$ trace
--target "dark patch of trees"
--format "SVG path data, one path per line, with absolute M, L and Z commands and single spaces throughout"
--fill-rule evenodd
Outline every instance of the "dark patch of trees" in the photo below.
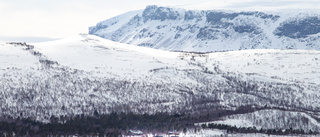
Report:
M 51 65 L 58 64 L 58 62 L 45 59 L 46 60 L 39 60 L 40 63 L 47 65 Z
M 114 113 L 100 115 L 96 110 L 93 116 L 78 115 L 71 117 L 67 117 L 61 116 L 59 117 L 51 116 L 50 123 L 43 123 L 39 122 L 29 119 L 21 119 L 19 118 L 14 121 L 4 120 L 0 123 L 0 136 L 13 136 L 14 134 L 17 136 L 56 136 L 77 135 L 84 136 L 88 135 L 99 136 L 114 136 L 125 135 L 129 129 L 137 129 L 142 131 L 146 133 L 166 133 L 172 130 L 177 130 L 182 132 L 186 132 L 186 129 L 194 127 L 194 124 L 188 121 L 190 116 L 190 115 L 181 114 L 177 114 L 171 115 L 167 113 L 145 114 L 140 115 L 131 113 L 120 113 L 112 112 Z
M 273 135 L 290 135 L 294 134 L 305 135 L 303 134 L 313 135 L 320 134 L 316 131 L 305 131 L 302 129 L 292 129 L 292 128 L 283 130 L 281 129 L 258 129 L 255 127 L 240 127 L 213 123 L 200 125 L 201 127 L 196 126 L 193 124 L 202 121 L 207 120 L 212 118 L 213 114 L 208 114 L 201 116 L 193 116 L 189 114 L 171 114 L 165 113 L 147 114 L 119 113 L 113 112 L 109 114 L 101 114 L 97 111 L 94 111 L 94 116 L 78 115 L 70 117 L 62 116 L 58 117 L 52 116 L 50 118 L 50 123 L 42 123 L 30 118 L 19 118 L 15 119 L 11 118 L 0 118 L 0 136 L 66 136 L 71 135 L 88 136 L 115 136 L 126 135 L 129 129 L 135 129 L 143 131 L 145 133 L 151 133 L 155 134 L 160 133 L 166 133 L 169 131 L 175 130 L 186 133 L 188 129 L 216 129 L 225 130 L 229 133 L 259 133 Z

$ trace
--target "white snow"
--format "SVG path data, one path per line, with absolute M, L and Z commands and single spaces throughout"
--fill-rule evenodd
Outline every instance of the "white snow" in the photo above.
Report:
M 41 52 L 51 60 L 56 61 L 61 65 L 93 73 L 98 76 L 109 76 L 110 74 L 131 79 L 140 79 L 146 77 L 154 77 L 155 82 L 160 79 L 164 80 L 169 83 L 174 82 L 184 82 L 197 84 L 194 80 L 187 77 L 172 77 L 171 75 L 176 73 L 180 69 L 191 69 L 201 70 L 204 68 L 190 64 L 191 55 L 183 57 L 185 53 L 173 52 L 166 51 L 143 47 L 124 44 L 111 41 L 92 35 L 79 35 L 51 42 L 33 43 L 35 49 Z M 213 72 L 214 66 L 218 66 L 222 70 L 248 76 L 250 80 L 269 82 L 291 83 L 313 85 L 320 85 L 320 51 L 312 50 L 282 50 L 272 49 L 262 50 L 249 50 L 221 52 L 205 54 L 205 57 L 195 57 L 196 63 L 201 64 Z M 155 69 L 163 69 L 167 70 L 155 73 L 150 71 Z
M 199 130 L 201 131 L 196 133 L 192 132 L 187 132 L 186 134 L 182 134 L 183 137 L 213 137 L 226 135 L 226 132 L 222 130 L 210 129 L 201 129 L 203 130 Z
M 61 115 L 88 113 L 95 109 L 98 105 L 102 112 L 110 112 L 109 106 L 117 104 L 125 105 L 141 102 L 146 106 L 136 106 L 155 113 L 156 109 L 170 110 L 179 109 L 186 104 L 186 100 L 191 95 L 197 97 L 201 96 L 207 99 L 216 98 L 221 106 L 232 110 L 238 106 L 254 104 L 260 106 L 273 104 L 269 100 L 282 101 L 295 107 L 315 109 L 319 108 L 319 79 L 320 75 L 319 68 L 320 51 L 310 50 L 275 50 L 271 49 L 234 51 L 203 54 L 174 52 L 165 51 L 143 47 L 118 43 L 91 35 L 82 34 L 51 42 L 33 43 L 35 51 L 39 51 L 43 56 L 38 58 L 22 47 L 6 44 L 0 44 L 0 71 L 1 77 L 0 91 L 3 96 L 0 100 L 3 105 L 0 114 L 11 114 L 16 116 L 21 112 L 28 116 L 40 113 L 45 116 L 37 117 L 41 121 L 46 121 L 45 115 L 49 117 L 54 114 Z M 232 86 L 239 86 L 235 84 L 229 84 L 226 76 L 238 77 L 234 80 L 257 84 L 266 90 L 243 91 L 244 93 L 235 92 Z M 251 119 L 237 118 L 229 118 L 228 124 L 233 123 L 249 126 L 256 125 Z M 57 62 L 59 64 L 50 69 L 39 63 L 39 59 L 45 59 Z M 121 87 L 121 83 L 111 83 L 114 81 L 131 82 L 129 87 Z M 37 112 L 34 105 L 41 108 L 54 106 L 46 111 Z M 25 95 L 33 97 L 26 103 L 22 99 Z M 317 122 L 309 118 L 314 128 L 318 126 Z M 73 109 L 60 110 L 63 105 Z M 109 84 L 114 87 L 109 87 L 103 83 Z M 282 88 L 274 91 L 275 87 Z M 192 109 L 189 105 L 185 109 Z M 84 109 L 76 106 L 84 106 Z
M 220 120 L 209 122 L 197 123 L 197 125 L 213 123 L 218 124 L 223 124 L 232 126 L 243 127 L 256 127 L 258 130 L 262 128 L 265 129 L 287 129 L 291 128 L 296 129 L 303 129 L 308 132 L 311 128 L 311 130 L 316 131 L 320 129 L 320 124 L 316 120 L 306 113 L 302 112 L 285 111 L 279 110 L 273 110 L 269 109 L 271 110 L 260 110 L 252 113 L 240 114 L 233 115 L 224 117 Z
M 178 6 L 179 7 L 189 9 L 193 9 L 202 10 L 207 9 L 205 10 L 219 9 L 228 10 L 249 11 L 266 11 L 297 10 L 317 10 L 320 5 L 319 1 L 313 0 L 306 0 L 302 1 L 296 0 L 280 0 L 276 1 L 262 0 L 244 0 L 240 1 L 236 0 L 224 0 L 222 1 L 207 1 L 197 2 L 197 3 Z
M 5 69 L 9 67 L 24 68 L 29 68 L 33 67 L 39 63 L 38 59 L 30 54 L 30 53 L 22 48 L 26 48 L 25 47 L 15 46 L 8 44 L 0 43 L 0 69 Z M 0 72 L 2 72 L 1 70 Z
M 66 39 L 50 42 L 38 43 L 34 43 L 36 49 L 45 54 L 49 59 L 57 61 L 62 65 L 90 72 L 98 72 L 103 74 L 105 72 L 110 72 L 124 77 L 128 77 L 132 76 L 136 78 L 142 75 L 147 75 L 151 69 L 156 68 L 160 68 L 168 66 L 173 65 L 171 60 L 175 60 L 179 53 L 175 53 L 147 48 L 140 47 L 124 44 L 114 42 L 100 38 L 96 36 L 90 35 L 76 35 L 78 36 L 73 36 Z M 162 60 L 166 60 L 164 64 Z
M 210 54 L 210 57 L 217 61 L 221 69 L 232 72 L 236 72 L 246 74 L 257 74 L 261 76 L 286 81 L 284 82 L 299 83 L 320 84 L 320 51 L 312 50 L 264 50 L 250 50 L 236 51 L 216 53 Z
M 122 19 L 124 17 L 134 16 L 131 13 L 123 14 L 111 19 L 100 22 L 100 24 L 109 24 L 114 20 L 119 18 L 119 23 L 115 25 L 117 29 L 113 28 L 113 27 L 101 29 L 98 31 L 90 34 L 98 35 L 102 37 L 108 39 L 123 43 L 152 47 L 158 49 L 177 51 L 197 51 L 201 52 L 222 51 L 229 51 L 251 49 L 286 49 L 290 48 L 299 49 L 320 49 L 318 34 L 311 35 L 307 38 L 294 39 L 283 36 L 276 36 L 274 33 L 279 26 L 286 21 L 295 18 L 302 19 L 308 17 L 319 17 L 319 10 L 284 10 L 268 11 L 264 13 L 267 15 L 279 16 L 278 19 L 267 18 L 259 17 L 257 12 L 255 15 L 239 15 L 232 19 L 220 19 L 224 23 L 230 23 L 230 26 L 218 28 L 220 26 L 208 22 L 205 13 L 206 11 L 195 10 L 191 11 L 194 15 L 202 16 L 199 18 L 187 20 L 184 19 L 187 9 L 173 8 L 171 9 L 179 14 L 176 20 L 165 19 L 164 21 L 160 20 L 151 20 L 145 21 L 142 15 L 142 11 L 134 13 L 136 14 L 135 18 L 139 18 L 139 20 L 128 20 L 128 18 Z M 251 32 L 246 32 L 240 33 L 235 31 L 234 27 L 241 26 L 246 25 L 253 27 L 255 29 L 255 33 Z M 200 34 L 201 29 L 214 30 L 207 35 L 212 34 L 214 38 L 207 39 L 204 35 L 204 39 L 196 37 Z M 217 12 L 232 13 L 238 13 L 243 11 L 235 11 L 223 9 L 224 10 L 212 10 Z
M 122 14 L 122 16 L 117 16 L 98 23 L 97 26 L 98 24 L 101 25 L 108 26 L 107 28 L 109 29 L 99 30 L 99 33 L 109 33 L 114 31 L 118 29 L 124 25 L 126 23 L 133 17 L 142 11 L 140 10 L 136 10 L 138 11 L 132 11 Z M 89 30 L 91 29 L 90 27 Z

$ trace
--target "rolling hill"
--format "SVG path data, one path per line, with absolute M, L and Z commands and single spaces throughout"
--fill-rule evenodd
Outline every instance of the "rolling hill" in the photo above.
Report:
M 48 42 L 25 44 L 27 43 L 7 43 L 0 44 L 0 86 L 1 102 L 0 116 L 5 117 L 9 116 L 15 118 L 19 117 L 32 118 L 38 121 L 49 122 L 50 116 L 74 116 L 79 114 L 92 115 L 96 110 L 101 114 L 113 112 L 131 112 L 137 114 L 163 112 L 167 112 L 171 114 L 212 115 L 219 115 L 219 122 L 231 124 L 236 120 L 241 120 L 235 124 L 245 127 L 249 126 L 288 129 L 287 128 L 298 126 L 305 130 L 319 130 L 319 111 L 320 104 L 319 99 L 320 95 L 318 91 L 320 84 L 318 80 L 320 76 L 319 66 L 320 52 L 316 50 L 296 50 L 264 49 L 206 53 L 190 52 L 174 52 L 113 42 L 93 35 L 81 34 L 64 39 Z M 276 121 L 283 123 L 278 125 Z

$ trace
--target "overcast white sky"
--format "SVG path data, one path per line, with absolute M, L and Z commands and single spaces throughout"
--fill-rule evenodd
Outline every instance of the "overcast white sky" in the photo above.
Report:
M 39 39 L 52 38 L 61 38 L 80 33 L 88 33 L 88 26 L 92 26 L 101 21 L 128 11 L 143 9 L 148 5 L 162 5 L 203 9 L 223 9 L 227 8 L 239 10 L 260 9 L 272 10 L 274 8 L 320 8 L 320 0 L 279 0 L 275 1 L 271 0 L 0 0 L 0 41 L 20 39 L 34 39 L 35 36 Z

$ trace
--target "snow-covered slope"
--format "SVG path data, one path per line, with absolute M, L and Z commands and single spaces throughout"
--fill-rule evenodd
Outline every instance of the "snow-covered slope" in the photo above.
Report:
M 289 11 L 279 10 L 279 12 L 264 12 L 254 11 L 236 12 L 224 10 L 190 10 L 158 6 L 148 6 L 143 10 L 134 12 L 130 12 L 101 22 L 95 26 L 89 28 L 89 33 L 95 35 L 118 42 L 167 50 L 184 51 L 199 51 L 203 52 L 232 50 L 255 49 L 320 49 L 320 38 L 319 34 L 320 30 L 320 13 L 316 10 L 291 10 Z
M 257 112 L 242 114 L 234 115 L 222 118 L 222 120 L 215 121 L 211 122 L 206 122 L 208 123 L 212 123 L 230 125 L 240 127 L 255 127 L 260 130 L 261 128 L 266 129 L 302 129 L 305 131 L 319 131 L 320 127 L 320 125 L 318 121 L 309 115 L 303 112 L 294 112 L 288 111 L 274 110 L 270 110 L 266 109 L 268 110 L 255 111 Z
M 199 115 L 218 112 L 224 115 L 225 110 L 231 111 L 235 114 L 249 114 L 255 112 L 262 115 L 268 112 L 262 110 L 278 110 L 273 113 L 288 111 L 296 113 L 303 113 L 304 117 L 312 117 L 314 129 L 318 129 L 318 125 L 320 105 L 318 88 L 320 88 L 318 59 L 320 58 L 320 52 L 311 50 L 254 50 L 213 53 L 202 53 L 172 52 L 118 43 L 95 36 L 82 34 L 64 39 L 50 42 L 28 44 L 18 43 L 0 44 L 0 86 L 1 102 L 0 116 L 25 117 L 32 117 L 41 121 L 46 121 L 53 115 L 58 116 L 62 115 L 71 116 L 78 114 L 92 115 L 95 110 L 101 113 L 108 113 L 112 111 L 123 112 L 146 113 L 164 112 L 175 113 L 188 113 Z M 237 115 L 229 118 L 238 118 Z

